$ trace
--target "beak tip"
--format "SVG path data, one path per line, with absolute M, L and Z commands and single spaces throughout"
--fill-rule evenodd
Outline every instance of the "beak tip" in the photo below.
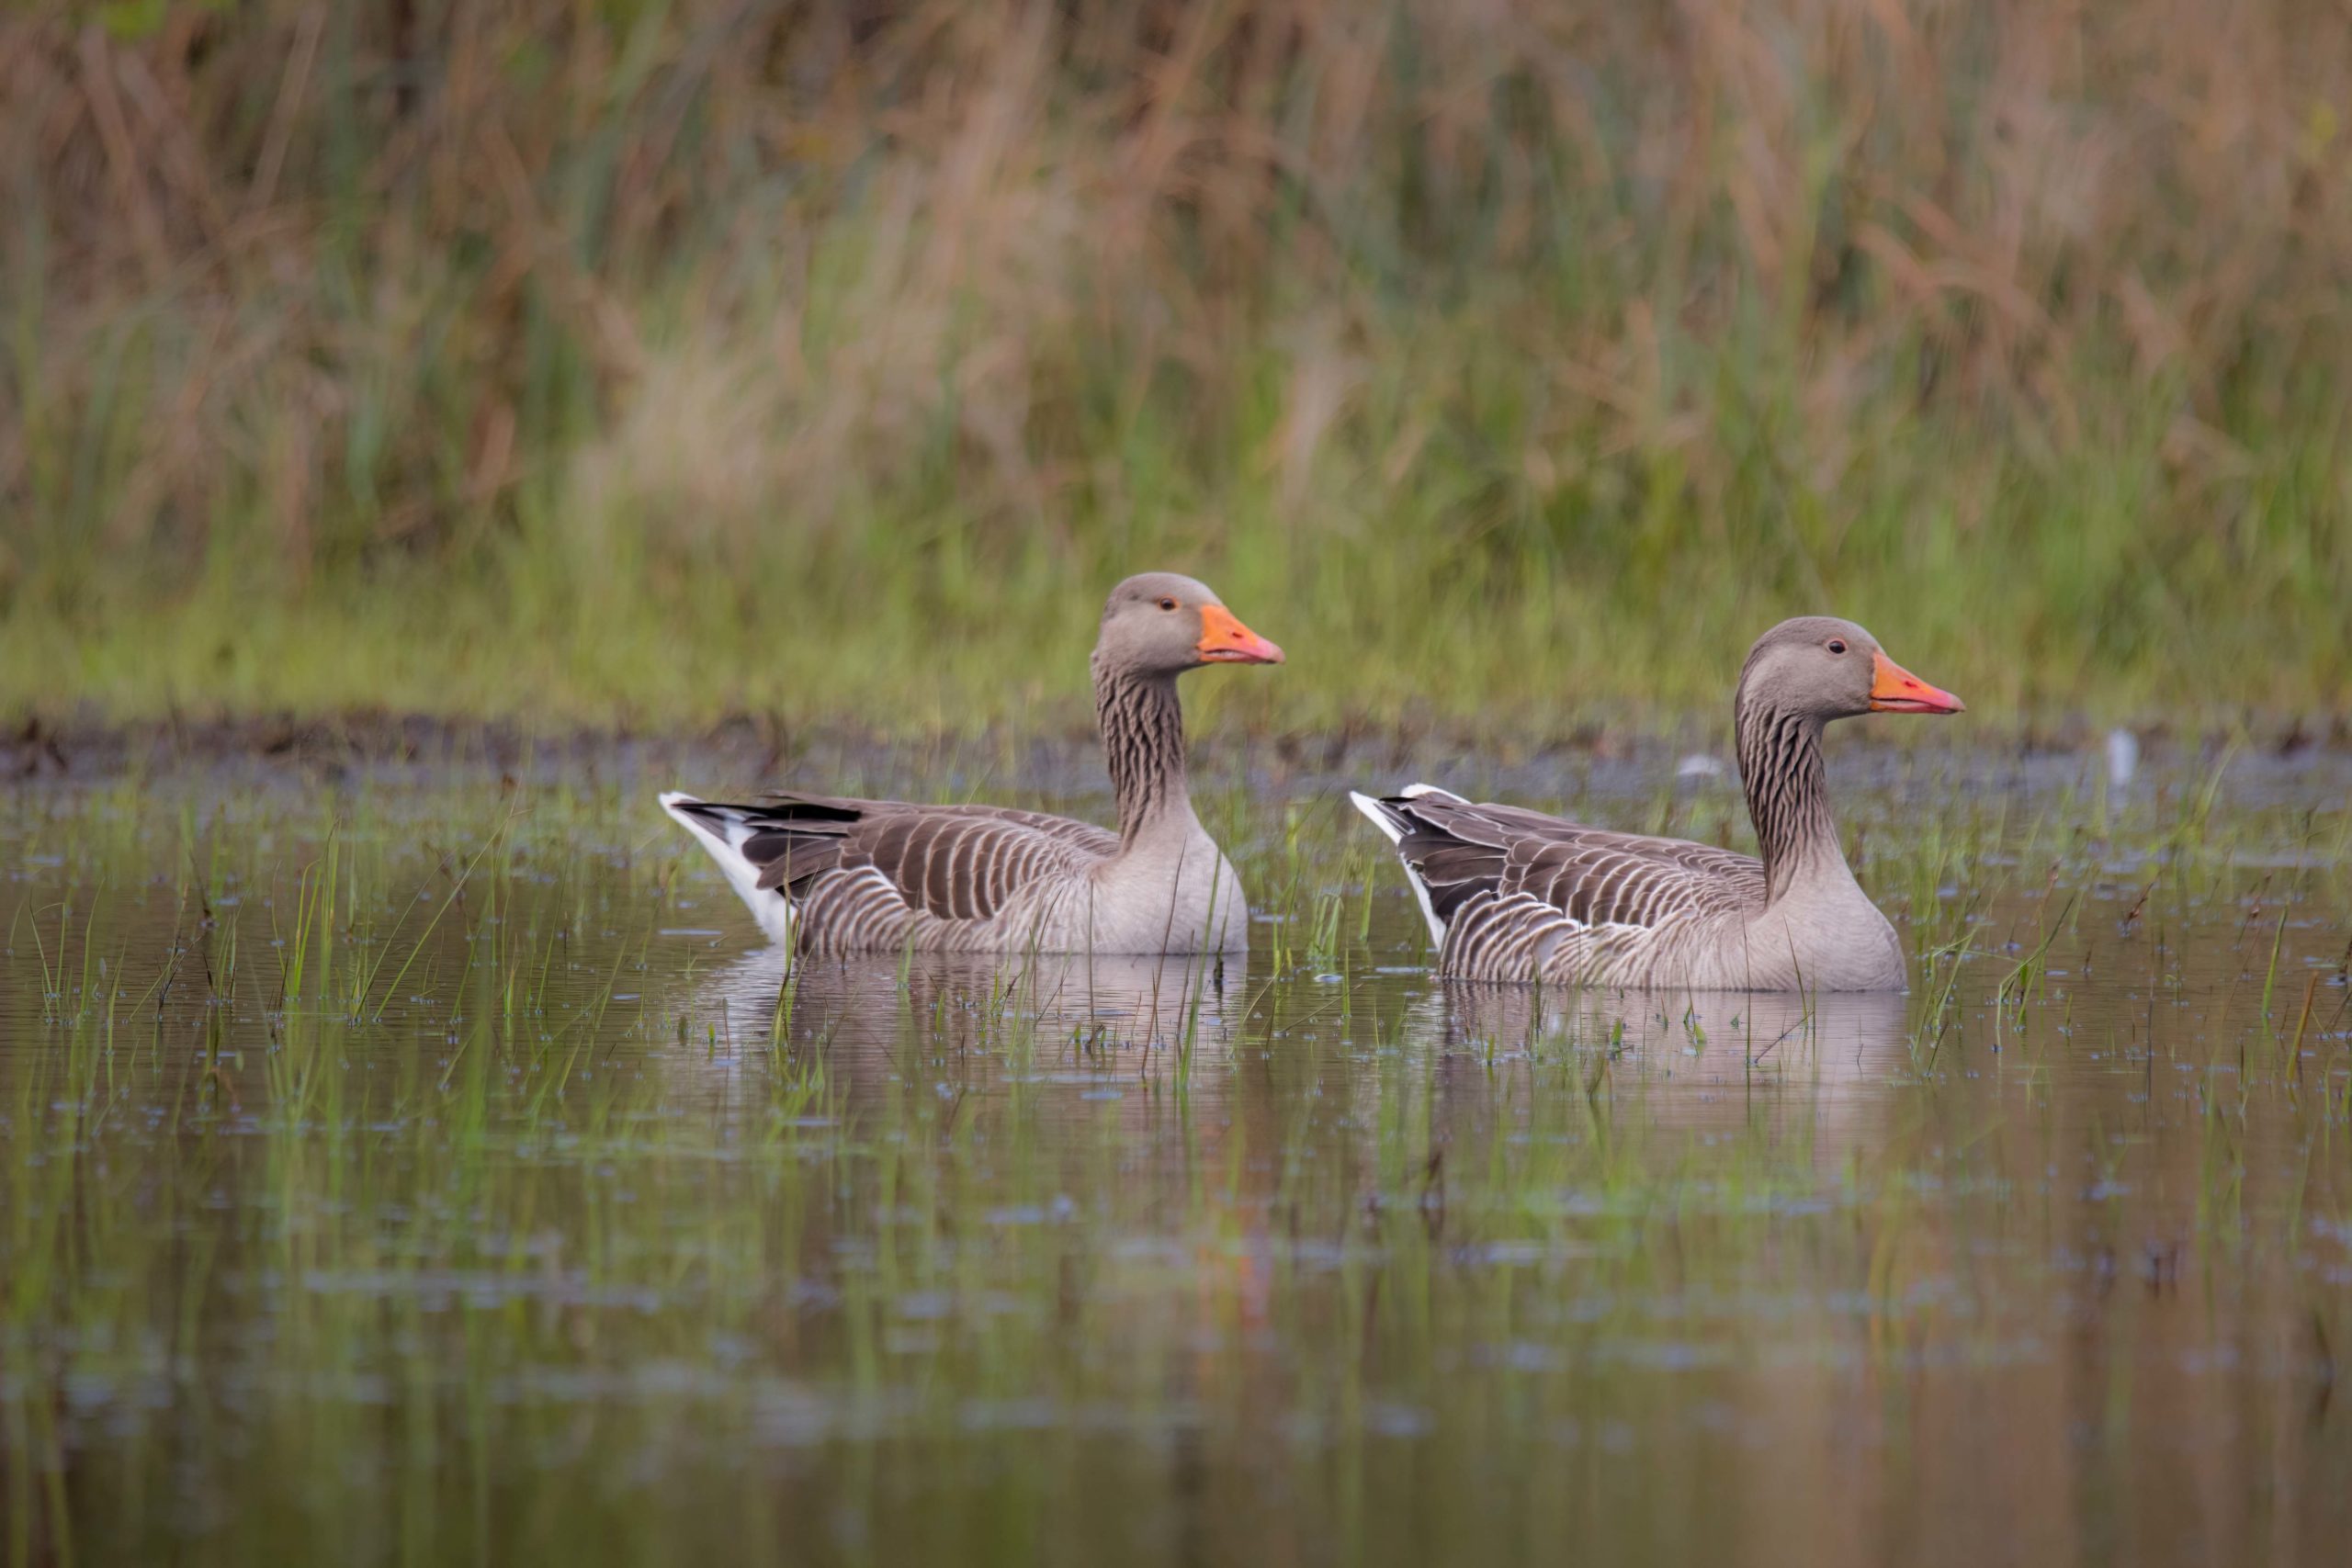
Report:
M 1286 660 L 1283 650 L 1278 645 L 1250 629 L 1221 604 L 1209 604 L 1202 609 L 1201 638 L 1197 646 L 1197 656 L 1202 663 L 1279 664 Z
M 1873 682 L 1869 697 L 1871 711 L 1948 716 L 1966 712 L 1966 705 L 1955 694 L 1923 682 L 1888 658 L 1882 649 L 1873 653 Z

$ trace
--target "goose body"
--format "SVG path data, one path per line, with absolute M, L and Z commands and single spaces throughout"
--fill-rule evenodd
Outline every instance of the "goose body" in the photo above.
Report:
M 1442 974 L 1471 979 L 1704 989 L 1838 991 L 1898 989 L 1906 983 L 1905 957 L 1892 927 L 1858 886 L 1843 855 L 1827 800 L 1819 740 L 1828 720 L 1870 712 L 1956 713 L 1963 705 L 1893 664 L 1863 628 L 1831 617 L 1802 617 L 1773 628 L 1750 651 L 1734 704 L 1743 784 L 1763 852 L 1759 858 L 1681 840 L 1612 832 L 1519 807 L 1474 801 L 1420 784 L 1387 798 L 1351 797 L 1396 848 L 1439 950 Z
M 1250 911 L 1238 876 L 1189 804 L 1177 675 L 1208 662 L 1281 662 L 1281 649 L 1242 626 L 1202 583 L 1170 574 L 1148 574 L 1124 581 L 1109 599 L 1093 661 L 1097 707 L 1119 816 L 1118 830 L 1049 814 L 983 805 L 924 805 L 784 792 L 742 804 L 702 800 L 676 791 L 661 796 L 663 807 L 706 846 L 771 941 L 813 955 L 895 951 L 1145 953 L 1235 951 L 1246 947 Z

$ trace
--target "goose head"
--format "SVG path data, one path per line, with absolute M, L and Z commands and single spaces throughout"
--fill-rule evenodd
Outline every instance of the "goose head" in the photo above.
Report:
M 1147 573 L 1129 578 L 1114 587 L 1104 607 L 1095 656 L 1098 665 L 1139 675 L 1170 677 L 1209 663 L 1281 664 L 1285 657 L 1278 646 L 1246 627 L 1205 584 L 1177 573 Z
M 1784 621 L 1763 635 L 1752 648 L 1739 679 L 1737 704 L 1742 710 L 1754 706 L 1825 721 L 1877 712 L 1948 715 L 1964 712 L 1964 704 L 1954 694 L 1923 682 L 1890 659 L 1867 629 L 1849 621 L 1829 616 L 1805 616 Z

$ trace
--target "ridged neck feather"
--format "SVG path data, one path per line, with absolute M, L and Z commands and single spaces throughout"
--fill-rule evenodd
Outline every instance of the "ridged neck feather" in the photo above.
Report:
M 1792 711 L 1775 705 L 1767 694 L 1752 693 L 1744 680 L 1736 700 L 1736 743 L 1745 794 L 1760 844 L 1770 902 L 1783 897 L 1801 870 L 1826 855 L 1844 863 L 1828 800 L 1820 743 L 1824 722 L 1817 715 Z
M 1130 846 L 1159 823 L 1190 817 L 1182 716 L 1174 674 L 1146 674 L 1109 665 L 1098 654 L 1093 669 L 1098 720 L 1114 791 L 1122 844 Z

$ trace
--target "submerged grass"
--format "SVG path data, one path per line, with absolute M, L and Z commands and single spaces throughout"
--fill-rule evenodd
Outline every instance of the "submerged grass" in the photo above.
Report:
M 1148 565 L 1197 569 L 1295 656 L 1278 681 L 1232 682 L 1226 700 L 1285 727 L 1448 720 L 1551 736 L 1613 716 L 1713 713 L 1747 640 L 1785 613 L 1848 612 L 2003 727 L 2083 714 L 2204 724 L 2344 718 L 2352 504 L 2344 277 L 2352 268 L 2352 161 L 2342 156 L 2352 44 L 2318 0 L 2172 0 L 2152 8 L 1768 3 L 1694 8 L 1092 5 L 180 5 L 36 4 L 0 16 L 0 177 L 14 198 L 0 229 L 0 710 L 54 717 L 370 709 L 677 728 L 742 711 L 921 732 L 1086 708 L 1080 660 L 1103 589 Z

